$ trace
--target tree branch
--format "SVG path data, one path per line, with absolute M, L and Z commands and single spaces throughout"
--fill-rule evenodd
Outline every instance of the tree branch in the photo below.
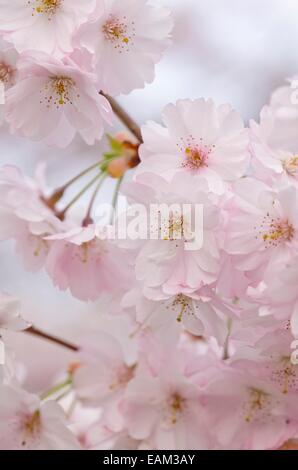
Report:
M 143 142 L 140 126 L 139 128 L 139 126 L 119 104 L 114 98 L 102 92 L 101 93 L 109 102 L 114 112 L 119 119 L 136 138 L 140 144 L 141 143 Z
M 44 339 L 63 347 L 76 352 L 76 351 L 80 350 L 78 346 L 50 335 L 43 332 L 33 327 L 31 327 L 24 331 L 26 332 L 42 339 Z

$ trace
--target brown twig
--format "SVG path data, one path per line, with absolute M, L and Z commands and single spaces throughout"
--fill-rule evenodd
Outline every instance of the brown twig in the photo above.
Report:
M 109 102 L 114 112 L 119 119 L 136 138 L 140 144 L 141 143 L 144 142 L 143 141 L 140 127 L 138 125 L 113 97 L 110 96 L 102 92 L 101 93 Z
M 34 327 L 31 327 L 24 331 L 45 340 L 46 340 L 50 341 L 55 344 L 63 347 L 76 352 L 76 351 L 80 350 L 78 346 L 68 342 L 60 339 L 56 337 L 43 332 L 39 330 Z

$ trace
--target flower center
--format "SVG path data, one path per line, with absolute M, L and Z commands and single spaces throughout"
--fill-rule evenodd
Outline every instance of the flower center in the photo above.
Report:
M 252 388 L 249 391 L 249 396 L 247 401 L 244 406 L 244 417 L 246 422 L 249 423 L 258 418 L 258 416 L 260 413 L 265 416 L 270 413 L 271 401 L 270 395 L 258 389 Z
M 295 176 L 297 175 L 298 167 L 298 155 L 294 155 L 294 156 L 288 159 L 282 161 L 282 165 L 284 170 L 291 176 Z
M 80 245 L 74 245 L 71 243 L 66 243 L 67 247 L 72 250 L 72 256 L 71 254 L 73 260 L 79 260 L 83 265 L 87 265 L 89 263 L 97 263 L 102 259 L 102 255 L 105 250 L 104 245 L 100 241 L 96 239 L 92 239 L 91 241 L 84 242 Z
M 194 311 L 192 299 L 183 294 L 179 293 L 174 299 L 172 303 L 172 308 L 177 309 L 178 309 L 178 313 L 177 320 L 178 322 L 182 322 L 182 321 L 184 314 L 193 315 L 194 315 Z
M 47 15 L 49 20 L 55 15 L 58 9 L 61 5 L 63 2 L 63 0 L 29 0 L 27 5 L 32 5 L 33 10 L 32 17 L 36 14 L 43 13 Z
M 33 253 L 35 257 L 39 257 L 40 255 L 44 255 L 48 254 L 49 250 L 49 245 L 46 239 L 45 241 L 41 236 L 31 236 L 30 238 L 35 244 L 34 250 Z M 47 236 L 51 234 L 44 233 L 43 236 Z
M 24 434 L 24 437 L 22 441 L 22 446 L 26 446 L 27 444 L 27 440 L 29 439 L 36 438 L 40 432 L 41 428 L 40 410 L 36 410 L 32 415 L 26 416 L 22 424 L 22 430 Z
M 184 400 L 178 393 L 174 393 L 170 398 L 170 408 L 171 418 L 171 422 L 174 426 L 176 424 L 180 414 L 182 413 L 184 405 Z
M 132 45 L 132 41 L 135 34 L 134 22 L 132 22 L 131 33 L 128 30 L 127 17 L 125 16 L 121 19 L 114 15 L 110 15 L 106 22 L 103 24 L 102 28 L 103 34 L 105 39 L 111 43 L 114 47 L 117 50 L 121 53 L 123 50 L 127 51 L 129 50 L 128 46 Z
M 185 153 L 186 157 L 186 161 L 183 164 L 183 166 L 194 169 L 205 165 L 206 157 L 206 156 L 201 149 L 194 147 L 195 148 L 187 147 L 186 146 Z
M 196 140 L 192 135 L 187 138 L 186 142 L 182 137 L 181 140 L 181 146 L 177 144 L 183 154 L 183 158 L 182 167 L 187 168 L 193 170 L 197 170 L 203 167 L 208 167 L 208 160 L 211 153 L 215 146 L 210 146 L 203 144 L 203 140 L 201 137 L 199 145 Z
M 160 231 L 162 239 L 168 241 L 182 240 L 187 229 L 187 224 L 182 213 L 181 212 L 180 208 L 176 210 L 175 209 L 171 210 L 167 216 L 165 213 L 161 220 Z
M 266 247 L 276 247 L 284 242 L 289 242 L 294 238 L 295 230 L 292 224 L 290 224 L 288 220 L 276 219 L 278 220 L 271 219 L 268 213 L 264 218 L 261 224 L 261 229 L 259 233 L 262 238 L 264 242 Z
M 45 92 L 42 100 L 41 98 L 40 104 L 45 103 L 48 109 L 53 105 L 57 107 L 57 109 L 66 105 L 67 104 L 73 104 L 73 92 L 75 87 L 75 83 L 71 78 L 65 77 L 50 77 L 50 79 L 45 86 L 41 93 Z M 75 96 L 79 99 L 80 94 Z
M 4 83 L 8 83 L 10 80 L 14 72 L 14 70 L 8 65 L 3 62 L 0 62 L 0 81 Z
M 281 387 L 282 393 L 287 394 L 290 390 L 297 391 L 298 385 L 298 379 L 297 370 L 295 366 L 291 362 L 289 357 L 282 357 L 280 361 L 276 365 L 273 369 L 271 373 L 271 379 Z

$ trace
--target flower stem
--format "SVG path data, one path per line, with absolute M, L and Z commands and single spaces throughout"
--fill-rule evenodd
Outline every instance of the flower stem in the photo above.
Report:
M 139 143 L 142 143 L 143 141 L 140 127 L 138 125 L 129 115 L 119 104 L 115 99 L 108 95 L 102 92 L 101 93 L 109 102 L 114 112 L 119 119 L 134 136 L 135 136 Z
M 103 162 L 103 159 L 95 164 L 92 165 L 87 168 L 71 179 L 60 188 L 60 190 L 62 189 L 64 190 L 74 183 L 79 179 L 87 174 L 98 167 L 100 168 L 100 167 Z
M 85 185 L 73 199 L 67 205 L 64 209 L 57 214 L 57 217 L 61 219 L 59 220 L 64 220 L 66 212 L 86 193 L 102 175 L 102 171 L 101 173 L 96 175 L 89 183 Z
M 66 387 L 70 386 L 72 384 L 72 380 L 71 377 L 69 377 L 64 381 L 62 382 L 57 384 L 51 388 L 47 391 L 41 394 L 40 398 L 42 399 L 40 400 L 46 400 L 46 399 L 62 390 Z
M 93 223 L 93 219 L 91 217 L 92 210 L 97 196 L 99 191 L 107 176 L 107 174 L 106 173 L 102 173 L 100 180 L 99 180 L 97 185 L 91 198 L 88 208 L 87 213 L 82 223 L 83 226 L 85 227 Z
M 66 189 L 81 178 L 97 168 L 101 168 L 101 166 L 103 162 L 103 159 L 95 164 L 92 165 L 82 171 L 78 174 L 72 178 L 62 186 L 55 190 L 51 196 L 47 198 L 43 197 L 43 201 L 46 205 L 52 209 L 54 209 L 57 203 L 63 196 Z
M 111 216 L 111 223 L 113 223 L 115 208 L 116 210 L 119 194 L 120 188 L 124 178 L 124 175 L 117 180 L 117 183 L 114 192 L 113 196 L 112 203 L 113 210 Z
M 72 351 L 77 352 L 79 349 L 79 347 L 66 341 L 62 340 L 58 338 L 43 332 L 33 327 L 31 327 L 24 331 L 45 340 L 51 341 L 57 345 L 62 346 Z

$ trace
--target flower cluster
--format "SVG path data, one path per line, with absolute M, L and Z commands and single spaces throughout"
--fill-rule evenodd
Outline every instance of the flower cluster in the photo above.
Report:
M 167 10 L 150 6 L 146 0 L 75 0 L 13 0 L 9 1 L 4 0 L 0 1 L 0 32 L 4 42 L 0 44 L 0 81 L 4 82 L 6 90 L 6 101 L 4 115 L 12 132 L 59 147 L 66 147 L 77 133 L 91 146 L 102 137 L 105 125 L 111 125 L 113 121 L 113 113 L 110 105 L 103 93 L 115 95 L 129 92 L 136 88 L 140 88 L 153 81 L 155 64 L 160 60 L 163 51 L 167 48 L 172 27 L 172 20 Z
M 105 123 L 112 124 L 113 109 L 132 133 L 108 136 L 109 149 L 100 161 L 52 192 L 46 188 L 43 164 L 38 167 L 35 178 L 29 178 L 10 164 L 0 170 L 0 240 L 13 240 L 26 269 L 33 272 L 44 269 L 57 288 L 86 303 L 96 301 L 97 317 L 92 333 L 82 336 L 77 346 L 42 333 L 20 318 L 18 301 L 4 293 L 0 295 L 0 330 L 3 334 L 5 360 L 0 367 L 0 449 L 275 449 L 296 447 L 298 435 L 298 353 L 298 289 L 298 108 L 289 85 L 277 90 L 262 111 L 259 120 L 246 127 L 240 115 L 228 105 L 217 106 L 211 99 L 181 100 L 164 108 L 161 123 L 149 122 L 139 131 L 126 113 L 120 112 L 114 96 L 143 86 L 154 79 L 154 67 L 168 43 L 173 20 L 165 9 L 151 7 L 146 0 L 87 0 L 83 2 L 64 0 L 1 0 L 0 5 L 0 31 L 3 37 L 0 56 L 0 79 L 5 85 L 4 117 L 13 132 L 63 148 L 79 133 L 90 146 L 103 135 Z M 29 393 L 6 340 L 7 330 L 26 330 L 72 350 L 73 358 L 63 380 L 46 391 Z M 120 188 L 127 201 L 123 211 L 98 224 L 94 202 L 107 176 L 117 180 L 112 207 L 116 208 L 120 187 L 126 172 L 134 168 L 132 178 Z M 167 220 L 159 219 L 139 236 L 123 239 L 115 229 L 118 220 L 129 219 L 137 207 L 149 215 L 152 205 L 168 207 Z M 86 213 L 74 216 L 68 211 L 94 184 L 95 188 Z M 64 202 L 69 187 L 91 172 L 96 175 L 66 206 Z M 200 206 L 200 243 L 189 246 L 190 220 Z M 144 219 L 132 220 L 136 232 Z M 190 208 L 188 213 L 176 211 L 181 206 Z

